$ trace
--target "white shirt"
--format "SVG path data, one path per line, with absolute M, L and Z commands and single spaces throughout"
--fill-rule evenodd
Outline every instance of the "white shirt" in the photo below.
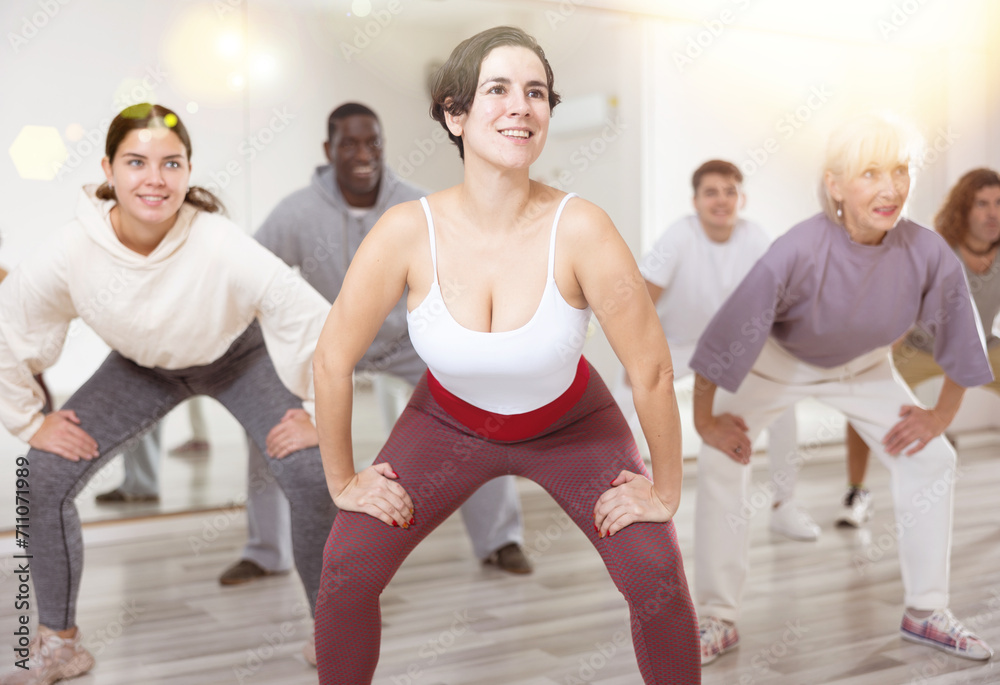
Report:
M 769 246 L 769 237 L 757 224 L 739 218 L 728 241 L 719 244 L 708 237 L 695 214 L 678 220 L 664 231 L 651 249 L 640 261 L 640 270 L 644 279 L 664 289 L 656 305 L 657 313 L 671 349 L 677 376 L 683 375 L 687 369 L 687 363 L 701 334 L 715 313 Z

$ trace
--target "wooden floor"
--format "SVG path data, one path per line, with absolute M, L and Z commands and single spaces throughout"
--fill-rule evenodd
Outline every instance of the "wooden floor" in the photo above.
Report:
M 384 595 L 382 655 L 375 682 L 381 685 L 561 685 L 572 683 L 631 685 L 641 683 L 629 642 L 607 658 L 598 647 L 628 634 L 625 605 L 587 540 L 533 483 L 521 481 L 527 548 L 537 568 L 532 576 L 515 577 L 481 567 L 473 558 L 461 524 L 453 516 L 410 556 Z M 223 684 L 291 685 L 317 682 L 316 672 L 301 659 L 300 650 L 312 629 L 295 576 L 270 578 L 244 587 L 221 588 L 216 575 L 237 556 L 246 535 L 242 509 L 226 509 L 86 525 L 86 561 L 78 618 L 98 667 L 73 685 L 182 685 Z M 870 481 L 878 513 L 869 528 L 857 532 L 832 528 L 843 483 L 842 447 L 821 448 L 802 470 L 799 493 L 825 531 L 817 543 L 796 543 L 768 533 L 766 511 L 752 521 L 751 568 L 741 628 L 742 646 L 704 669 L 704 684 L 748 685 L 837 683 L 843 685 L 1000 683 L 1000 663 L 969 662 L 899 640 L 898 633 L 902 594 L 885 470 L 873 463 Z M 1000 443 L 988 438 L 960 443 L 961 476 L 958 480 L 951 582 L 953 611 L 995 646 L 1000 646 Z M 17 587 L 11 537 L 0 538 L 0 671 L 12 665 L 12 633 L 17 621 L 13 605 Z M 692 517 L 696 467 L 687 463 L 683 505 L 676 519 L 690 578 Z M 756 459 L 757 478 L 762 481 L 767 461 Z

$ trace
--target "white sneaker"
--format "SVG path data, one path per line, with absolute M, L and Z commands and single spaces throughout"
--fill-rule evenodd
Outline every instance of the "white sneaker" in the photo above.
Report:
M 993 651 L 987 643 L 969 630 L 947 609 L 939 609 L 925 619 L 915 618 L 905 611 L 901 625 L 901 637 L 906 640 L 930 646 L 964 658 L 975 660 L 989 660 L 993 655 Z
M 848 489 L 843 501 L 843 508 L 836 521 L 836 526 L 860 528 L 872 518 L 873 508 L 871 493 L 866 489 L 858 489 L 853 487 Z
M 725 653 L 736 647 L 739 641 L 739 636 L 735 625 L 714 617 L 708 617 L 699 622 L 701 650 L 701 662 L 703 666 L 709 664 Z
M 72 639 L 63 638 L 49 628 L 39 625 L 37 636 L 30 646 L 30 657 L 24 669 L 18 667 L 15 671 L 6 673 L 0 677 L 1 685 L 50 685 L 60 680 L 76 677 L 89 671 L 95 664 L 94 658 L 82 645 L 80 632 Z
M 809 513 L 794 500 L 787 500 L 771 510 L 770 529 L 774 532 L 784 535 L 794 540 L 803 541 L 813 541 L 817 539 L 821 530 Z

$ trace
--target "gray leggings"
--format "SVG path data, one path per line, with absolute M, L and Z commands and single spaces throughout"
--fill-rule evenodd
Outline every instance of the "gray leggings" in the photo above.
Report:
M 208 365 L 179 370 L 143 368 L 113 351 L 93 376 L 62 407 L 76 411 L 81 427 L 98 442 L 100 458 L 76 463 L 50 453 L 33 449 L 29 451 L 30 475 L 32 574 L 35 586 L 40 623 L 56 631 L 73 628 L 83 561 L 81 526 L 74 499 L 92 477 L 126 445 L 151 428 L 180 402 L 196 394 L 214 397 L 233 414 L 263 453 L 267 434 L 288 409 L 302 406 L 300 401 L 280 382 L 265 348 L 259 327 L 253 323 L 220 359 Z M 292 542 L 296 566 L 313 609 L 320 578 L 323 550 L 336 510 L 328 492 L 318 447 L 295 452 L 281 460 L 266 458 L 269 469 L 291 503 Z

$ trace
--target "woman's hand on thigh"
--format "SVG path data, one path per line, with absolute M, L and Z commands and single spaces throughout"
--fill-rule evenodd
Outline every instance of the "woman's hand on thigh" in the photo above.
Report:
M 905 453 L 909 457 L 921 450 L 932 440 L 943 433 L 949 424 L 933 410 L 927 410 L 917 406 L 905 405 L 900 410 L 901 420 L 894 425 L 882 440 L 887 453 L 892 456 L 897 456 L 908 446 L 914 443 L 914 447 Z
M 713 416 L 702 425 L 697 428 L 702 440 L 708 445 L 722 452 L 735 461 L 741 464 L 749 464 L 752 447 L 748 432 L 748 426 L 740 416 L 725 413 Z
M 80 421 L 74 410 L 60 410 L 47 415 L 42 424 L 32 437 L 28 440 L 30 446 L 38 450 L 52 453 L 71 461 L 88 460 L 96 458 L 100 456 L 97 443 L 89 434 L 80 427 Z
M 333 501 L 339 509 L 369 514 L 389 525 L 407 528 L 414 523 L 414 508 L 412 500 L 404 488 L 397 482 L 398 476 L 388 463 L 380 463 L 364 469 L 356 474 L 341 491 L 333 496 Z
M 652 481 L 642 475 L 623 470 L 611 483 L 611 488 L 603 493 L 595 505 L 595 526 L 600 537 L 611 536 L 634 522 L 665 522 L 670 520 L 674 513 L 656 494 Z
M 271 429 L 266 438 L 266 446 L 268 454 L 274 459 L 281 459 L 297 451 L 318 445 L 319 441 L 317 430 L 306 411 L 299 408 L 287 410 L 278 424 Z

